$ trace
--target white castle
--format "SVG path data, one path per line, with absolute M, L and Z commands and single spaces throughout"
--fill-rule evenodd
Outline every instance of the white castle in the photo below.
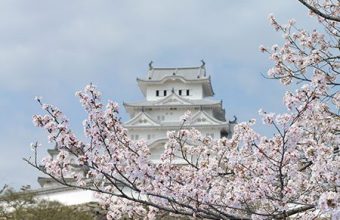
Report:
M 164 68 L 154 68 L 151 61 L 146 78 L 137 78 L 138 85 L 146 100 L 135 102 L 124 103 L 124 106 L 131 119 L 123 124 L 128 130 L 131 140 L 137 140 L 144 139 L 147 143 L 151 152 L 151 158 L 155 163 L 159 162 L 160 155 L 164 150 L 164 146 L 166 142 L 166 131 L 179 129 L 182 125 L 181 117 L 189 110 L 192 115 L 189 126 L 197 128 L 203 135 L 209 136 L 215 139 L 222 137 L 228 137 L 231 135 L 233 126 L 236 122 L 236 118 L 231 122 L 225 119 L 225 112 L 221 101 L 210 99 L 214 94 L 210 77 L 206 72 L 204 60 L 202 65 L 198 67 Z M 46 199 L 58 201 L 68 205 L 85 203 L 95 201 L 92 191 L 83 191 L 61 186 L 51 179 L 39 176 L 38 181 L 41 187 L 38 191 L 38 195 Z M 53 157 L 59 152 L 56 150 L 48 150 L 49 154 Z

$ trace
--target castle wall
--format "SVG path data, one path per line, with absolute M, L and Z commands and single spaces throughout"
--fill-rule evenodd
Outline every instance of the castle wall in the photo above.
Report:
M 176 80 L 177 81 L 168 81 L 165 83 L 160 85 L 158 84 L 153 85 L 149 85 L 146 91 L 146 100 L 149 101 L 155 101 L 160 100 L 164 98 L 164 91 L 166 91 L 166 96 L 171 95 L 173 88 L 175 93 L 179 95 L 179 90 L 182 90 L 182 96 L 189 99 L 202 99 L 203 97 L 203 89 L 202 84 L 191 84 Z M 159 96 L 155 95 L 157 90 L 159 91 Z M 187 95 L 187 90 L 189 90 L 189 95 Z

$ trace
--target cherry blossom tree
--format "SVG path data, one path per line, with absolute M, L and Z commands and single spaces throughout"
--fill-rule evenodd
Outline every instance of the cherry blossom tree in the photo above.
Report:
M 54 158 L 47 157 L 39 164 L 35 150 L 35 160 L 25 160 L 30 164 L 63 185 L 94 191 L 108 212 L 107 219 L 118 219 L 124 215 L 137 218 L 153 219 L 165 212 L 190 218 L 219 219 L 286 219 L 291 217 L 305 219 L 313 219 L 321 217 L 340 219 L 340 161 L 339 150 L 340 119 L 339 115 L 340 101 L 339 83 L 340 16 L 340 1 L 324 0 L 299 0 L 319 22 L 321 29 L 309 31 L 299 27 L 291 20 L 285 25 L 281 25 L 272 14 L 268 17 L 275 30 L 282 33 L 284 37 L 283 45 L 273 45 L 270 49 L 261 45 L 260 50 L 269 55 L 274 64 L 268 72 L 268 78 L 279 80 L 284 87 L 296 82 L 299 88 L 294 91 L 287 90 L 283 98 L 286 109 L 283 113 L 271 113 L 260 110 L 263 122 L 275 130 L 275 134 L 271 137 L 262 136 L 252 128 L 256 120 L 237 124 L 230 139 L 224 138 L 217 140 L 202 136 L 199 131 L 189 126 L 190 114 L 183 116 L 183 124 L 180 130 L 167 132 L 168 140 L 161 158 L 161 162 L 156 164 L 151 161 L 149 148 L 144 141 L 131 141 L 118 116 L 118 105 L 110 100 L 106 106 L 101 102 L 101 94 L 92 83 L 76 94 L 89 116 L 83 123 L 87 142 L 81 141 L 69 128 L 68 120 L 60 110 L 54 106 L 43 103 L 41 99 L 36 98 L 47 114 L 33 116 L 34 124 L 47 130 L 49 141 L 53 143 L 60 153 Z

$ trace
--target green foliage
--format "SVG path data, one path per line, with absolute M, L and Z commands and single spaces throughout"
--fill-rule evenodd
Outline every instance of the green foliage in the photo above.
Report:
M 95 216 L 88 211 L 81 210 L 81 207 L 77 206 L 66 206 L 56 202 L 47 201 L 43 200 L 39 200 L 35 198 L 35 194 L 30 191 L 28 187 L 23 187 L 21 191 L 17 192 L 5 186 L 0 192 L 0 220 L 90 220 L 95 219 Z

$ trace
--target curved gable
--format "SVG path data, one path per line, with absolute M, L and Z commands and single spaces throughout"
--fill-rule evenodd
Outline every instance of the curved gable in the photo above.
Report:
M 218 125 L 225 124 L 225 122 L 219 120 L 210 116 L 210 115 L 203 111 L 199 111 L 194 115 L 192 116 L 191 125 Z
M 160 125 L 157 122 L 152 119 L 149 115 L 144 112 L 140 112 L 134 117 L 128 121 L 123 125 L 128 126 L 155 126 Z

